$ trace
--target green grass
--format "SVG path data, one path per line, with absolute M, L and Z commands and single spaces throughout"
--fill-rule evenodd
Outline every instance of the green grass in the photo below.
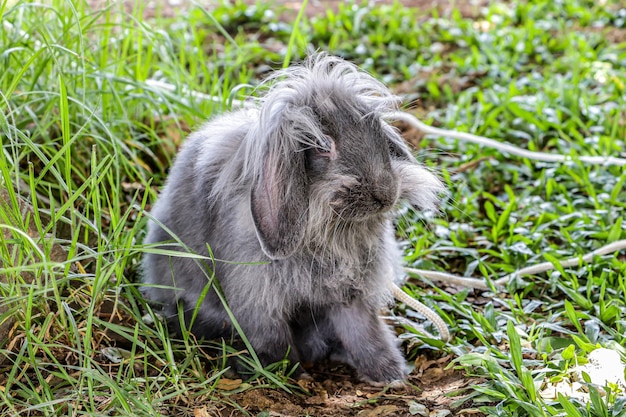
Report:
M 155 199 L 175 152 L 187 132 L 211 115 L 228 109 L 230 100 L 248 95 L 267 70 L 303 56 L 308 46 L 343 55 L 378 76 L 401 94 L 422 119 L 437 126 L 489 136 L 527 148 L 570 155 L 575 162 L 550 164 L 515 158 L 471 144 L 437 138 L 421 141 L 420 159 L 440 172 L 450 190 L 442 205 L 442 215 L 426 220 L 407 212 L 398 223 L 409 266 L 494 279 L 529 264 L 570 258 L 626 236 L 626 172 L 617 166 L 593 166 L 575 161 L 578 155 L 626 155 L 626 11 L 617 0 L 602 3 L 596 1 L 493 3 L 469 19 L 456 12 L 441 16 L 396 5 L 350 5 L 302 22 L 296 29 L 277 19 L 282 10 L 259 3 L 250 11 L 241 1 L 204 11 L 194 6 L 187 17 L 146 19 L 140 2 L 127 11 L 114 4 L 96 12 L 81 2 L 54 0 L 45 4 L 0 1 L 0 173 L 6 201 L 0 207 L 0 323 L 14 323 L 0 344 L 0 415 L 109 415 L 150 416 L 165 412 L 180 414 L 207 400 L 224 401 L 214 389 L 223 374 L 224 360 L 186 334 L 182 341 L 170 339 L 162 325 L 144 323 L 145 306 L 136 286 L 145 222 L 145 211 Z M 626 328 L 626 266 L 623 253 L 598 257 L 593 263 L 515 279 L 497 293 L 464 289 L 448 291 L 412 279 L 408 288 L 442 313 L 456 337 L 448 346 L 407 327 L 403 331 L 410 357 L 434 349 L 457 356 L 454 366 L 485 381 L 461 396 L 490 416 L 621 416 L 626 403 L 624 391 L 602 397 L 592 386 L 590 402 L 541 399 L 537 392 L 551 382 L 568 377 L 568 370 L 598 346 L 616 349 L 624 356 Z M 264 371 L 252 365 L 251 385 L 293 390 L 283 365 Z M 102 355 L 104 347 L 117 347 L 122 362 L 113 364 Z M 162 91 L 147 82 L 150 78 L 176 85 L 176 92 Z M 193 98 L 191 90 L 219 97 L 217 103 Z M 34 208 L 24 218 L 20 197 Z M 68 253 L 59 257 L 59 245 Z

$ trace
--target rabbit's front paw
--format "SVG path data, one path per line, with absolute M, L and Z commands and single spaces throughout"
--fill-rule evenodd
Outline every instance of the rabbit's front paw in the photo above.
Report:
M 373 381 L 366 377 L 361 377 L 361 380 L 371 386 L 376 387 L 388 387 L 394 389 L 399 389 L 406 388 L 406 384 L 404 380 L 393 380 L 389 382 Z
M 404 381 L 407 375 L 407 368 L 399 352 L 393 352 L 392 357 L 381 357 L 382 360 L 370 366 L 362 367 L 358 370 L 360 379 L 373 386 L 389 386 L 393 388 L 400 388 L 404 386 Z

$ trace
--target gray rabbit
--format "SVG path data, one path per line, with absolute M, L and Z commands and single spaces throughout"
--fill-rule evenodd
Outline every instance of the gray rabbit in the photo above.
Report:
M 398 100 L 385 86 L 347 61 L 325 54 L 315 54 L 299 65 L 277 72 L 269 78 L 269 88 L 256 107 L 218 116 L 188 138 L 177 157 L 164 188 L 151 213 L 156 221 L 149 221 L 146 243 L 164 242 L 161 248 L 181 251 L 181 256 L 159 253 L 146 253 L 143 259 L 143 292 L 177 328 L 179 304 L 188 324 L 203 293 L 192 328 L 195 335 L 207 338 L 231 337 L 233 325 L 218 295 L 220 291 L 263 365 L 287 358 L 293 362 L 313 362 L 330 356 L 354 367 L 366 382 L 384 384 L 405 379 L 405 364 L 392 331 L 379 319 L 379 310 L 392 301 L 391 282 L 402 274 L 401 254 L 394 238 L 393 213 L 402 199 L 419 209 L 434 209 L 443 184 L 430 172 L 418 164 L 398 133 L 382 119 L 383 114 L 396 108 Z M 183 254 L 187 251 L 207 257 L 204 263 Z

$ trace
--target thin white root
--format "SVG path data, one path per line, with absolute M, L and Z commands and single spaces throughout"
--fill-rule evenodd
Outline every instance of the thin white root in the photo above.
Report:
M 222 103 L 223 99 L 219 97 L 192 90 L 185 86 L 178 87 L 172 84 L 157 80 L 152 79 L 148 79 L 144 82 L 151 87 L 173 93 L 180 91 L 180 93 L 188 95 L 196 99 L 218 103 Z M 233 106 L 244 107 L 253 104 L 251 100 L 250 102 L 234 99 L 230 102 Z
M 417 129 L 427 134 L 451 138 L 474 143 L 497 149 L 499 151 L 534 160 L 546 162 L 565 162 L 573 160 L 569 155 L 558 154 L 530 151 L 516 146 L 473 134 L 442 129 L 430 126 L 423 123 L 415 116 L 406 112 L 399 111 L 387 114 L 386 117 L 395 120 L 400 120 L 408 123 Z M 622 166 L 626 165 L 626 159 L 622 158 L 607 156 L 583 156 L 577 158 L 582 162 L 593 164 L 616 165 Z
M 470 288 L 486 290 L 490 288 L 486 281 L 474 278 L 458 276 L 442 272 L 433 271 L 411 268 L 404 268 L 407 273 L 413 275 L 419 275 L 432 280 L 453 285 L 458 285 Z M 595 256 L 601 256 L 626 249 L 626 240 L 619 240 L 606 245 L 582 256 L 573 257 L 559 262 L 560 265 L 565 268 L 585 263 L 591 262 Z M 555 269 L 555 265 L 550 262 L 544 262 L 539 264 L 525 267 L 492 282 L 497 287 L 501 287 L 506 285 L 514 276 L 529 275 L 534 275 Z
M 565 268 L 577 265 L 581 263 L 588 263 L 592 261 L 595 256 L 601 256 L 626 249 L 626 239 L 610 243 L 580 257 L 575 257 L 559 262 L 561 266 Z M 522 275 L 530 275 L 542 273 L 556 268 L 551 262 L 543 262 L 543 263 L 523 268 L 515 272 L 495 281 L 496 286 L 505 286 L 512 277 Z
M 403 291 L 396 285 L 392 283 L 392 288 L 394 296 L 398 301 L 402 302 L 424 316 L 432 322 L 438 330 L 441 339 L 445 342 L 451 341 L 451 336 L 447 326 L 437 313 L 432 310 L 427 306 Z
M 407 274 L 413 275 L 417 275 L 439 282 L 443 282 L 449 285 L 456 285 L 478 289 L 488 289 L 488 287 L 484 280 L 468 277 L 462 277 L 444 272 L 419 269 L 406 267 L 404 269 Z

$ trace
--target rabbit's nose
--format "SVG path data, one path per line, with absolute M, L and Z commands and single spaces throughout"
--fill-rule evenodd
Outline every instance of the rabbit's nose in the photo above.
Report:
M 386 208 L 392 206 L 395 201 L 389 193 L 385 191 L 381 191 L 383 192 L 374 192 L 372 193 L 372 197 L 377 204 L 382 208 Z
M 391 208 L 396 202 L 398 197 L 397 182 L 393 175 L 385 173 L 386 174 L 381 175 L 372 190 L 371 195 L 373 200 L 380 205 L 382 209 Z
M 378 188 L 373 190 L 371 195 L 373 200 L 383 209 L 388 208 L 394 205 L 396 201 L 397 195 L 392 189 L 386 188 Z

